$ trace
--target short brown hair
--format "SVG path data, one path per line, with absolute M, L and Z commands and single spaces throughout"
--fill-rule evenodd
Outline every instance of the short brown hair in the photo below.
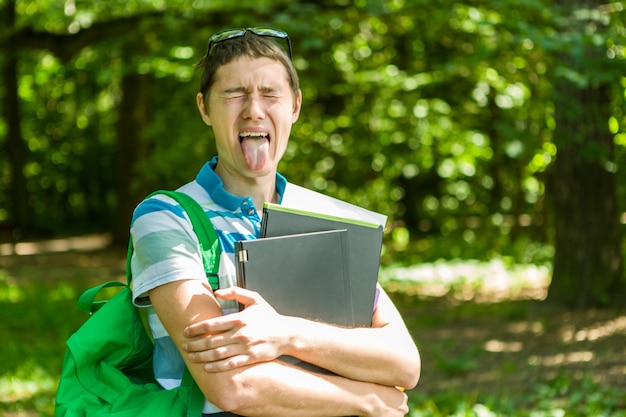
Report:
M 295 98 L 298 94 L 299 88 L 299 81 L 297 72 L 291 60 L 285 50 L 273 40 L 267 37 L 255 35 L 253 32 L 246 32 L 243 36 L 237 37 L 215 44 L 211 49 L 195 67 L 202 69 L 202 73 L 200 87 L 200 91 L 204 96 L 205 101 L 215 80 L 215 74 L 220 67 L 229 63 L 238 58 L 245 56 L 253 58 L 268 58 L 282 63 L 286 70 L 291 88 Z

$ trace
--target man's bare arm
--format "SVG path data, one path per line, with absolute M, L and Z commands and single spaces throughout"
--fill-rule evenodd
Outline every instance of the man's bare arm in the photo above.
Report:
M 236 300 L 246 305 L 246 309 L 240 313 L 199 322 L 186 330 L 190 338 L 184 345 L 194 362 L 204 362 L 206 370 L 212 372 L 221 371 L 258 362 L 271 360 L 281 355 L 289 355 L 319 366 L 347 378 L 391 386 L 401 386 L 409 388 L 415 386 L 420 374 L 420 358 L 416 347 L 398 311 L 382 289 L 371 328 L 347 329 L 293 317 L 281 316 L 271 309 L 258 294 L 239 288 L 230 288 L 216 293 L 220 298 Z M 214 337 L 205 337 L 216 332 L 224 332 Z
M 336 376 L 311 373 L 278 361 L 261 362 L 221 372 L 205 372 L 202 363 L 192 363 L 183 355 L 189 370 L 207 399 L 224 410 L 247 416 L 282 416 L 301 417 L 350 415 L 367 416 L 404 416 L 407 412 L 406 397 L 404 393 L 391 387 L 356 381 Z M 151 301 L 159 317 L 178 348 L 184 343 L 183 330 L 193 323 L 221 315 L 221 310 L 208 285 L 198 280 L 187 280 L 169 283 L 150 291 Z

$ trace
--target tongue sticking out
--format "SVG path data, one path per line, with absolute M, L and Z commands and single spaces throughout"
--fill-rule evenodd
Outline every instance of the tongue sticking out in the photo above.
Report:
M 241 142 L 242 149 L 247 163 L 250 169 L 254 170 L 258 170 L 262 168 L 269 157 L 269 141 L 265 138 L 246 138 Z

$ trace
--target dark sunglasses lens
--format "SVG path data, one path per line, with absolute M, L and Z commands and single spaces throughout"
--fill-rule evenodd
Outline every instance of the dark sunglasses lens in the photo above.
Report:
M 288 37 L 287 33 L 286 33 L 282 31 L 269 28 L 253 28 L 248 30 L 252 31 L 255 34 L 261 36 L 275 37 L 278 38 L 283 39 Z
M 218 43 L 229 39 L 242 36 L 245 34 L 245 30 L 239 29 L 231 29 L 214 34 L 210 39 L 210 42 L 214 43 Z
M 216 44 L 235 38 L 243 36 L 249 31 L 258 36 L 278 38 L 286 41 L 290 59 L 293 59 L 292 54 L 290 41 L 287 33 L 279 30 L 268 28 L 263 28 L 255 27 L 257 28 L 237 29 L 232 29 L 219 32 L 210 37 L 207 53 L 207 56 L 211 54 L 213 48 Z
M 273 37 L 274 38 L 280 39 L 286 42 L 287 49 L 290 60 L 294 60 L 293 59 L 291 44 L 289 37 L 287 33 L 283 31 L 270 28 L 250 28 L 252 29 L 247 29 L 259 36 Z

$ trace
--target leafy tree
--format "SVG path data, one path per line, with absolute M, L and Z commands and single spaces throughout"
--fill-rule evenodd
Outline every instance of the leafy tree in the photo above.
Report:
M 22 174 L 25 166 L 26 154 L 26 149 L 20 129 L 21 109 L 20 101 L 18 97 L 18 58 L 15 50 L 7 50 L 5 54 L 1 57 L 2 77 L 4 87 L 2 108 L 4 123 L 1 127 L 5 134 L 6 150 L 7 157 L 2 164 L 5 168 L 2 173 L 2 177 L 9 177 L 9 191 L 3 205 L 7 209 L 2 213 L 0 209 L 0 218 L 6 218 L 11 212 L 13 219 L 13 226 L 20 229 L 29 228 L 29 219 L 33 218 L 31 209 L 27 201 L 26 182 Z M 1 28 L 6 32 L 15 25 L 15 1 L 9 1 L 0 10 Z
M 214 151 L 210 134 L 197 117 L 194 101 L 198 76 L 192 68 L 205 51 L 208 36 L 224 27 L 265 25 L 281 27 L 291 34 L 304 97 L 304 108 L 280 168 L 292 181 L 390 215 L 384 262 L 400 259 L 413 262 L 441 257 L 475 257 L 508 256 L 523 262 L 552 260 L 552 253 L 540 250 L 554 243 L 556 252 L 551 300 L 579 305 L 595 304 L 618 298 L 621 269 L 619 205 L 626 197 L 625 181 L 617 181 L 624 148 L 624 53 L 623 3 L 488 0 L 468 1 L 285 1 L 167 1 L 49 1 L 13 2 L 1 1 L 3 30 L 0 34 L 2 72 L 0 145 L 8 151 L 0 155 L 0 183 L 11 192 L 0 196 L 0 222 L 12 221 L 12 229 L 36 235 L 111 230 L 117 242 L 125 244 L 132 207 L 148 192 L 159 187 L 174 188 L 190 178 Z
M 621 3 L 607 4 L 593 0 L 566 1 L 560 0 L 556 3 L 559 14 L 552 48 L 555 55 L 552 75 L 554 91 L 553 95 L 555 128 L 554 137 L 558 152 L 556 160 L 550 171 L 550 194 L 554 203 L 555 233 L 555 252 L 553 277 L 549 295 L 549 300 L 577 307 L 599 306 L 619 300 L 610 295 L 622 293 L 626 287 L 623 272 L 622 240 L 617 195 L 617 168 L 615 140 L 608 124 L 616 107 L 622 105 L 620 97 L 623 93 L 617 82 L 625 71 L 623 50 L 617 45 L 623 44 L 625 33 L 619 17 L 623 7 Z

